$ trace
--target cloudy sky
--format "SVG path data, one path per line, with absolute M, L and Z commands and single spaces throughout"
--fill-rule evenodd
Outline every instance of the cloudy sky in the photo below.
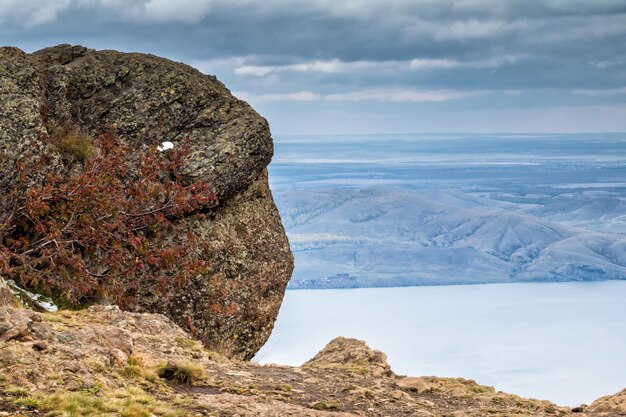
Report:
M 239 97 L 248 101 L 269 120 L 275 134 L 303 133 L 498 132 L 553 132 L 626 131 L 626 0 L 204 0 L 0 0 L 0 44 L 17 46 L 29 52 L 58 43 L 81 44 L 92 48 L 150 52 L 192 65 L 207 73 L 216 75 Z

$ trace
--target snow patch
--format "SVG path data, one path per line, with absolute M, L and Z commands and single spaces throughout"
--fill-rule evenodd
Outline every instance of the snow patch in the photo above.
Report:
M 33 303 L 44 310 L 50 312 L 57 312 L 59 309 L 57 305 L 49 298 L 40 294 L 33 293 L 24 289 L 19 286 L 12 280 L 6 280 L 7 283 L 11 288 L 14 292 L 23 297 L 26 297 Z
M 169 141 L 164 141 L 166 142 L 162 142 L 157 148 L 158 151 L 161 152 L 173 149 L 174 148 L 174 144 L 173 143 Z

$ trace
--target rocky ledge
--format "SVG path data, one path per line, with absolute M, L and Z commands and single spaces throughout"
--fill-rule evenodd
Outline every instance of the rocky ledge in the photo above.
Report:
M 427 416 L 626 416 L 626 392 L 600 399 L 589 406 L 572 409 L 558 406 L 550 402 L 518 397 L 463 379 L 424 377 L 415 378 L 396 375 L 390 368 L 383 353 L 372 350 L 359 340 L 340 338 L 333 340 L 311 360 L 299 367 L 258 364 L 229 359 L 208 349 L 163 315 L 120 311 L 117 307 L 100 305 L 81 311 L 62 311 L 55 313 L 39 313 L 26 309 L 0 306 L 0 416 L 156 416 L 160 417 L 193 416 Z

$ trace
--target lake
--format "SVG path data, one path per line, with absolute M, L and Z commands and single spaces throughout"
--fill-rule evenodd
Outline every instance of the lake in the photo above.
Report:
M 578 405 L 618 391 L 626 386 L 626 281 L 470 285 L 338 290 L 291 290 L 287 292 L 272 336 L 255 358 L 258 362 L 299 365 L 312 357 L 328 342 L 336 336 L 353 337 L 365 340 L 371 347 L 385 351 L 394 373 L 413 376 L 432 375 L 444 377 L 464 377 L 520 396 L 547 399 L 562 405 Z

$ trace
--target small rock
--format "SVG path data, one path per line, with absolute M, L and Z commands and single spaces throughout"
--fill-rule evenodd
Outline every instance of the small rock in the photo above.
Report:
M 33 321 L 30 325 L 30 333 L 34 338 L 44 340 L 48 340 L 51 335 L 51 329 L 49 325 L 45 323 Z
M 420 378 L 410 377 L 406 377 L 401 379 L 397 383 L 398 387 L 410 390 L 414 392 L 421 393 L 428 391 L 431 387 L 427 382 Z
M 4 323 L 0 323 L 0 335 L 4 334 L 5 333 L 13 327 L 13 326 L 11 323 L 7 322 L 2 322 Z
M 81 369 L 81 364 L 77 361 L 67 361 L 64 365 L 63 370 L 68 372 L 75 373 L 79 372 Z
M 77 391 L 81 389 L 82 388 L 82 384 L 74 378 L 71 379 L 65 382 L 65 389 L 69 391 Z
M 56 334 L 55 333 L 54 340 L 55 340 L 60 343 L 67 343 L 71 341 L 73 339 L 72 338 L 69 333 L 65 332 L 60 332 Z
M 2 277 L 0 277 L 0 306 L 15 306 L 18 304 L 15 295 L 11 289 L 6 283 Z
M 416 400 L 416 403 L 422 406 L 426 407 L 431 408 L 435 407 L 435 403 L 429 400 L 427 400 L 425 399 L 421 398 Z
M 401 400 L 410 401 L 412 397 L 408 394 L 405 392 L 398 390 L 396 390 L 390 393 L 392 399 L 393 398 L 395 400 Z
M 89 389 L 95 387 L 96 385 L 95 381 L 89 376 L 84 376 L 82 379 L 82 387 L 85 389 Z
M 125 353 L 118 349 L 111 349 L 109 352 L 109 358 L 111 365 L 117 367 L 121 367 L 126 365 L 128 361 L 128 357 Z
M 32 348 L 36 351 L 44 351 L 48 349 L 48 342 L 44 340 L 40 340 L 33 343 Z
M 7 307 L 4 307 L 0 306 L 0 320 L 3 321 L 9 321 L 11 317 L 9 310 Z
M 5 342 L 13 339 L 18 340 L 22 339 L 27 336 L 29 331 L 28 327 L 28 323 L 24 321 L 17 323 L 11 328 L 7 331 L 4 334 L 0 335 L 0 341 Z

